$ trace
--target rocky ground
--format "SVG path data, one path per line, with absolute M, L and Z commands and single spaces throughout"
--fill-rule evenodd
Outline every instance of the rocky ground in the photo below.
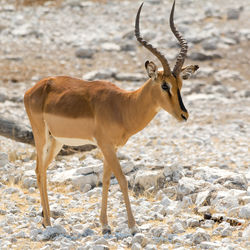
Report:
M 102 155 L 98 149 L 65 157 L 58 156 L 48 170 L 49 197 L 52 213 L 52 227 L 42 229 L 40 200 L 35 177 L 35 151 L 33 147 L 0 137 L 0 249 L 7 249 L 131 249 L 248 249 L 250 245 L 250 178 L 249 163 L 250 107 L 249 103 L 250 91 L 249 51 L 250 43 L 250 5 L 248 0 L 236 1 L 219 1 L 177 0 L 175 23 L 187 39 L 190 47 L 186 64 L 199 64 L 200 69 L 192 79 L 185 81 L 182 91 L 183 100 L 191 116 L 187 123 L 178 123 L 165 112 L 161 110 L 147 128 L 131 138 L 125 146 L 119 150 L 118 156 L 129 181 L 131 203 L 135 218 L 141 232 L 132 237 L 127 227 L 127 219 L 123 198 L 116 180 L 112 178 L 108 203 L 109 221 L 113 232 L 109 235 L 102 235 L 99 220 L 101 197 Z M 22 102 L 24 92 L 39 79 L 51 75 L 68 75 L 88 79 L 108 79 L 125 89 L 137 89 L 145 79 L 144 62 L 149 59 L 157 60 L 136 42 L 133 33 L 134 18 L 140 1 L 82 1 L 78 0 L 44 1 L 2 1 L 0 11 L 0 116 L 29 124 Z M 172 64 L 178 52 L 178 46 L 168 26 L 168 19 L 172 1 L 149 0 L 144 3 L 141 21 L 142 34 L 166 54 Z

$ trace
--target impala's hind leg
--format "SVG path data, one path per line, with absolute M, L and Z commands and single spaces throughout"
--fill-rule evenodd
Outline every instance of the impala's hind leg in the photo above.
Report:
M 37 182 L 40 193 L 42 207 L 43 209 L 43 223 L 42 223 L 44 227 L 51 225 L 50 218 L 50 212 L 48 199 L 47 188 L 47 176 L 46 172 L 48 167 L 51 162 L 61 149 L 62 144 L 55 140 L 50 134 L 47 126 L 43 119 L 36 119 L 36 124 L 32 123 L 32 127 L 37 151 L 37 161 L 36 168 Z M 35 126 L 39 124 L 39 126 Z
M 104 162 L 103 178 L 102 197 L 102 203 L 101 210 L 100 219 L 102 226 L 102 234 L 111 233 L 111 229 L 109 225 L 108 226 L 107 213 L 107 208 L 108 192 L 110 184 L 110 180 L 112 172 L 108 165 L 108 164 L 105 159 Z

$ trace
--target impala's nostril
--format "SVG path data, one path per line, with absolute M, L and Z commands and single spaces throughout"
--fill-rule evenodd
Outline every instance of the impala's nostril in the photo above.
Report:
M 181 115 L 181 116 L 186 122 L 187 118 L 182 114 Z

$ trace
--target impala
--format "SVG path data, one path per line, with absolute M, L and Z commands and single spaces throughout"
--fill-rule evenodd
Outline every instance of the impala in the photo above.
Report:
M 107 203 L 111 174 L 117 178 L 125 201 L 128 219 L 128 225 L 134 235 L 137 229 L 129 201 L 127 180 L 123 173 L 116 154 L 117 148 L 124 145 L 130 137 L 145 127 L 153 118 L 161 108 L 169 113 L 180 121 L 186 121 L 188 117 L 188 112 L 183 104 L 180 92 L 182 87 L 182 79 L 186 79 L 200 67 L 193 65 L 182 68 L 188 49 L 187 44 L 175 27 L 173 20 L 175 1 L 172 7 L 170 18 L 170 26 L 173 33 L 181 45 L 181 49 L 172 72 L 167 60 L 159 51 L 141 37 L 139 26 L 140 13 L 143 3 L 139 8 L 135 22 L 135 36 L 139 42 L 156 56 L 163 66 L 163 71 L 158 71 L 157 67 L 153 62 L 146 61 L 145 66 L 149 79 L 138 89 L 134 91 L 126 91 L 109 82 L 101 80 L 91 81 L 86 81 L 66 76 L 49 77 L 41 80 L 25 93 L 24 100 L 25 107 L 32 127 L 37 152 L 36 173 L 43 211 L 43 227 L 50 226 L 50 212 L 48 200 L 46 171 L 50 163 L 58 153 L 64 144 L 69 145 L 82 145 L 87 143 L 96 144 L 102 152 L 104 157 L 103 176 L 102 204 L 100 218 L 103 233 L 111 233 L 107 218 Z

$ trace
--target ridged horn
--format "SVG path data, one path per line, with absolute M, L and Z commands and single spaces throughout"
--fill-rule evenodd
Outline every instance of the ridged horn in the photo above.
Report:
M 171 12 L 170 17 L 170 27 L 173 33 L 178 40 L 180 44 L 181 48 L 181 50 L 177 58 L 176 63 L 173 70 L 173 74 L 176 76 L 180 74 L 181 70 L 185 60 L 187 54 L 188 48 L 188 46 L 186 40 L 184 39 L 176 28 L 173 21 L 174 17 L 175 1 L 174 1 Z
M 140 20 L 140 14 L 143 4 L 144 3 L 142 3 L 138 10 L 136 17 L 135 26 L 135 35 L 139 43 L 140 43 L 146 48 L 159 59 L 163 67 L 164 71 L 164 75 L 168 76 L 169 75 L 171 74 L 171 70 L 167 60 L 163 54 L 162 54 L 155 48 L 149 43 L 142 38 L 140 34 L 139 22 Z

